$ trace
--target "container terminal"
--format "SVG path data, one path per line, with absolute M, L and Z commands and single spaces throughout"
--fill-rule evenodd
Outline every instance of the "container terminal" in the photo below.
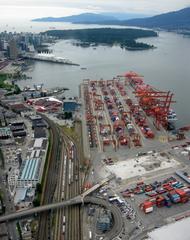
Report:
M 142 77 L 133 72 L 128 72 L 123 76 L 119 76 L 111 80 L 105 80 L 93 81 L 88 79 L 83 81 L 82 88 L 83 96 L 85 104 L 85 119 L 88 131 L 90 147 L 104 151 L 111 146 L 117 151 L 121 148 L 129 148 L 140 147 L 146 145 L 152 141 L 156 141 L 167 142 L 171 140 L 168 130 L 175 130 L 175 121 L 177 121 L 177 115 L 171 107 L 171 105 L 176 102 L 173 99 L 173 94 L 169 91 L 161 91 L 145 83 Z M 185 136 L 180 132 L 176 135 L 176 139 L 181 139 Z
M 189 126 L 177 130 L 176 123 L 178 118 L 174 110 L 175 99 L 174 94 L 169 91 L 160 90 L 147 84 L 142 76 L 134 72 L 130 71 L 125 74 L 117 76 L 110 80 L 96 80 L 84 79 L 80 87 L 80 94 L 82 105 L 81 113 L 83 128 L 83 138 L 84 152 L 90 161 L 90 166 L 89 175 L 84 186 L 85 189 L 90 188 L 97 180 L 110 174 L 114 175 L 115 179 L 105 186 L 96 192 L 97 196 L 106 199 L 112 204 L 120 208 L 124 219 L 124 223 L 123 232 L 119 235 L 120 239 L 147 239 L 147 232 L 176 221 L 183 219 L 188 218 L 189 214 L 190 184 L 189 185 L 190 173 L 189 163 L 190 155 L 190 144 L 188 132 Z

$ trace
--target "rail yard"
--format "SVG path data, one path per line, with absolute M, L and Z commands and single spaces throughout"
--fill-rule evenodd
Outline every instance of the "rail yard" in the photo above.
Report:
M 71 199 L 76 196 L 80 195 L 81 184 L 80 177 L 80 155 L 71 137 L 67 136 L 62 128 L 55 125 L 48 119 L 44 117 L 50 126 L 53 132 L 53 145 L 51 151 L 52 157 L 50 160 L 50 164 L 54 164 L 54 166 L 49 166 L 50 171 L 47 175 L 47 182 L 45 185 L 47 189 L 44 190 L 45 195 L 44 200 L 45 198 L 47 202 L 47 194 L 49 193 L 51 197 L 50 201 L 46 203 L 58 202 Z M 81 239 L 82 235 L 81 236 L 80 215 L 80 206 L 74 206 L 72 207 L 68 207 L 63 210 L 61 209 L 57 210 L 54 212 L 46 212 L 41 214 L 39 224 L 40 222 L 38 239 Z M 52 216 L 55 216 L 55 225 L 52 221 Z M 41 227 L 48 232 L 46 233 L 41 231 Z M 54 185 L 53 179 L 57 182 Z M 41 203 L 45 204 L 45 202 Z

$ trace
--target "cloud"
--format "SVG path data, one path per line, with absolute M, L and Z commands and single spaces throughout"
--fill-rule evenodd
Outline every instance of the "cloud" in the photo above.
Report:
M 147 14 L 152 15 L 156 14 L 180 9 L 185 7 L 190 6 L 189 0 L 142 0 L 68 0 L 7 0 L 0 0 L 1 17 L 15 16 L 33 18 L 33 17 L 54 16 L 64 16 L 73 14 L 77 14 L 83 12 L 114 12 L 126 12 Z

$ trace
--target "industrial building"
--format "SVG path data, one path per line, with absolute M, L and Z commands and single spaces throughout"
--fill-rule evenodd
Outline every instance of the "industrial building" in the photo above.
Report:
M 14 202 L 17 207 L 28 207 L 31 201 L 32 201 L 35 194 L 35 190 L 34 188 L 22 187 L 18 187 L 16 190 L 14 198 Z
M 109 216 L 105 214 L 106 215 L 103 215 L 99 218 L 97 222 L 97 226 L 98 230 L 102 231 L 103 232 L 108 231 L 110 229 L 111 225 L 111 220 Z
M 0 128 L 0 140 L 4 140 L 8 139 L 12 137 L 12 133 L 10 128 L 8 127 L 3 127 L 5 128 Z
M 30 115 L 30 119 L 32 122 L 32 128 L 34 129 L 36 127 L 42 128 L 45 127 L 46 128 L 47 127 L 47 123 L 45 123 L 45 122 L 42 118 L 41 116 L 37 115 L 34 116 L 33 114 L 31 117 Z
M 41 127 L 35 127 L 34 130 L 34 138 L 46 138 L 47 136 L 45 128 Z
M 102 209 L 99 214 L 99 216 L 97 220 L 97 228 L 99 231 L 104 232 L 109 230 L 111 226 L 111 221 L 112 219 L 110 211 L 108 211 L 104 209 Z
M 46 138 L 47 134 L 46 133 L 46 129 L 48 126 L 48 124 L 43 120 L 41 116 L 37 115 L 31 115 L 33 116 L 29 116 L 29 118 L 32 122 L 32 128 L 34 131 L 34 138 Z
M 66 112 L 75 112 L 79 106 L 79 104 L 74 100 L 66 100 L 68 101 L 64 101 L 63 104 L 63 111 Z
M 35 139 L 33 147 L 35 149 L 41 149 L 43 144 L 44 139 L 42 138 L 37 138 L 39 139 Z
M 60 101 L 57 99 L 53 97 L 43 97 L 45 98 L 32 99 L 28 99 L 27 102 L 28 105 L 32 105 L 37 112 L 55 112 L 59 111 L 62 107 L 62 101 Z
M 11 103 L 12 102 L 8 103 L 8 107 L 13 111 L 17 113 L 27 112 L 29 110 L 23 103 L 19 102 L 17 103 L 13 102 Z
M 29 187 L 27 186 L 35 187 L 36 185 L 40 180 L 40 172 L 41 160 L 38 158 L 34 158 L 32 159 L 28 159 L 24 161 L 23 162 L 21 168 L 20 174 L 18 178 L 17 186 L 20 187 Z
M 31 151 L 26 160 L 22 162 L 20 170 L 20 172 L 17 183 L 17 187 L 35 187 L 38 182 L 40 182 L 42 173 L 42 170 L 44 162 L 42 158 L 44 154 L 44 151 L 46 147 L 47 141 L 47 139 L 42 138 L 38 138 L 34 140 Z
M 25 125 L 23 121 L 19 121 L 21 122 L 14 122 L 10 124 L 10 127 L 14 137 L 22 137 L 26 136 Z

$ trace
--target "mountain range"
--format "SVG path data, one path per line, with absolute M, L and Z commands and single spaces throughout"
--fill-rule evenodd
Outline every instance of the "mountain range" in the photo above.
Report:
M 169 30 L 173 30 L 186 29 L 190 30 L 190 7 L 179 10 L 180 11 L 175 11 L 162 14 L 151 17 L 147 17 L 131 19 L 127 19 L 131 15 L 128 15 L 128 17 L 118 13 L 117 14 L 112 13 L 112 15 L 105 14 L 107 13 L 101 14 L 87 13 L 65 17 L 56 18 L 50 17 L 37 19 L 33 19 L 32 21 L 43 22 L 67 22 L 78 23 L 93 24 L 112 25 L 133 26 L 151 28 L 159 28 Z
M 124 21 L 127 25 L 143 27 L 154 28 L 159 28 L 171 30 L 180 29 L 190 29 L 190 7 L 182 9 L 181 10 L 167 13 L 158 15 L 152 17 L 135 19 Z
M 42 18 L 34 19 L 31 21 L 42 22 L 68 22 L 77 23 L 84 22 L 91 23 L 95 23 L 107 21 L 117 21 L 118 19 L 113 16 L 99 14 L 91 13 L 84 13 L 82 14 L 69 16 L 56 18 L 52 17 L 48 17 Z

